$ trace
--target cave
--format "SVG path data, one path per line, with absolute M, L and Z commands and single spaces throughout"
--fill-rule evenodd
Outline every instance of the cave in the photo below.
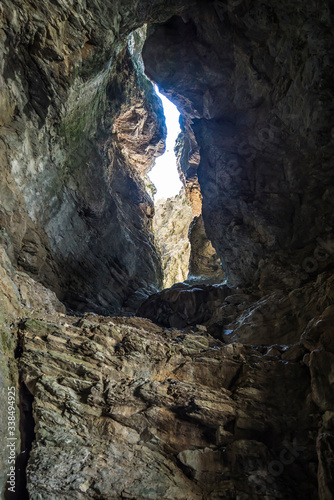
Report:
M 182 183 L 180 177 L 177 167 L 177 161 L 174 149 L 179 135 L 181 131 L 179 123 L 180 119 L 180 115 L 175 105 L 159 92 L 158 86 L 154 85 L 155 92 L 160 98 L 162 102 L 166 125 L 166 140 L 165 153 L 156 159 L 155 163 L 149 173 L 149 177 L 155 187 L 154 194 L 154 200 L 167 199 L 176 196 L 180 191 L 182 187 Z
M 189 168 L 189 153 L 193 156 L 195 152 L 199 161 L 198 145 L 194 142 L 193 151 L 189 152 L 186 143 L 188 139 L 181 115 L 175 105 L 159 92 L 158 86 L 154 85 L 155 91 L 162 101 L 166 124 L 166 145 L 165 152 L 157 158 L 148 176 L 154 186 L 149 186 L 154 202 L 153 229 L 155 245 L 160 258 L 162 270 L 162 278 L 161 289 L 167 289 L 178 283 L 206 284 L 221 283 L 224 279 L 220 260 L 206 234 L 202 216 L 202 208 L 200 187 L 196 173 L 192 172 L 192 179 L 186 178 L 183 169 L 184 165 Z M 132 34 L 134 40 L 136 35 Z
M 333 7 L 328 0 L 217 0 L 125 1 L 2 0 L 0 7 L 0 374 L 1 441 L 0 472 L 2 497 L 38 499 L 161 500 L 334 499 L 334 375 L 333 206 L 334 181 L 333 66 L 334 58 Z M 154 86 L 177 107 L 181 117 L 175 152 L 182 189 L 177 195 L 155 203 L 150 171 L 166 149 L 166 120 Z

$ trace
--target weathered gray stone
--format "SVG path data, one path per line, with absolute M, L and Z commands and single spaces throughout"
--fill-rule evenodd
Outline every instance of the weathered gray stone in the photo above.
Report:
M 198 0 L 95 2 L 3 0 L 0 7 L 0 321 L 1 441 L 6 440 L 6 386 L 15 385 L 20 399 L 21 459 L 29 456 L 27 476 L 30 499 L 233 499 L 284 498 L 328 500 L 333 494 L 333 228 L 333 87 L 330 75 L 333 59 L 333 11 L 324 1 L 273 1 L 268 5 L 260 1 L 232 0 L 208 2 Z M 165 129 L 160 106 L 141 70 L 140 52 L 145 30 L 129 33 L 148 22 L 149 35 L 144 48 L 145 70 L 182 111 L 182 132 L 177 145 L 179 169 L 194 216 L 199 216 L 203 204 L 204 229 L 222 261 L 229 285 L 180 284 L 150 298 L 139 310 L 165 327 L 140 318 L 65 315 L 62 299 L 78 314 L 85 310 L 106 313 L 132 312 L 161 282 L 160 264 L 152 233 L 153 206 L 145 176 L 157 155 L 162 152 Z M 6 452 L 0 451 L 2 483 L 6 473 Z M 18 480 L 18 498 L 26 495 L 23 475 Z
M 166 200 L 162 199 L 155 204 L 155 212 L 153 220 L 153 227 L 156 245 L 161 259 L 163 273 L 162 288 L 168 288 L 176 283 L 185 281 L 189 273 L 189 263 L 191 247 L 188 237 L 189 226 L 193 219 L 193 214 L 183 189 L 179 194 Z
M 300 8 L 288 1 L 276 2 L 268 6 L 256 1 L 249 5 L 245 0 L 201 3 L 182 16 L 175 16 L 166 23 L 153 26 L 144 47 L 143 56 L 147 73 L 179 108 L 184 118 L 186 136 L 191 143 L 196 142 L 201 154 L 197 172 L 203 198 L 203 216 L 206 232 L 221 259 L 226 276 L 231 284 L 246 285 L 256 282 L 265 290 L 281 287 L 297 286 L 313 277 L 333 260 L 333 244 L 327 253 L 327 260 L 319 252 L 319 237 L 327 246 L 332 237 L 333 217 L 330 194 L 333 177 L 331 158 L 333 150 L 333 91 L 327 78 L 329 60 L 333 59 L 334 47 L 328 30 L 332 23 L 331 12 L 322 4 L 319 17 L 315 15 L 317 7 L 312 0 L 304 2 Z M 196 176 L 196 162 L 191 161 L 183 170 L 191 184 Z M 188 150 L 195 151 L 195 146 L 188 146 Z M 315 53 L 327 55 L 317 57 Z
M 282 473 L 283 483 L 275 479 L 266 485 L 266 494 L 296 494 L 299 499 L 309 491 L 315 496 L 317 480 L 308 470 L 309 461 L 316 462 L 315 439 L 317 429 L 310 431 L 321 415 L 312 413 L 307 368 L 299 363 L 266 358 L 257 349 L 239 344 L 224 345 L 207 334 L 203 337 L 194 331 L 165 330 L 142 318 L 105 318 L 89 315 L 82 319 L 60 316 L 57 323 L 36 319 L 27 320 L 19 327 L 22 350 L 19 365 L 22 380 L 34 397 L 33 411 L 36 439 L 33 443 L 27 471 L 30 498 L 117 498 L 126 497 L 143 499 L 218 498 L 220 494 L 232 499 L 244 493 L 255 495 L 256 487 L 252 478 L 261 479 L 263 470 L 269 469 L 274 456 L 280 456 L 285 440 L 297 449 L 304 447 L 304 453 L 294 456 L 300 481 L 297 485 L 289 479 L 289 471 Z

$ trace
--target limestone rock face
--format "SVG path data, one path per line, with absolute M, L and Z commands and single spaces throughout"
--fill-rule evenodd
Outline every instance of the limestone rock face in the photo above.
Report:
M 0 439 L 4 443 L 0 451 L 0 491 L 2 492 L 9 471 L 8 466 L 8 449 L 7 444 L 14 441 L 7 441 L 8 435 L 8 389 L 13 387 L 16 394 L 15 407 L 19 402 L 19 376 L 15 359 L 17 352 L 17 325 L 23 317 L 27 318 L 34 314 L 38 313 L 44 317 L 54 315 L 59 319 L 65 312 L 65 307 L 60 303 L 55 294 L 41 285 L 25 273 L 19 272 L 13 267 L 7 254 L 4 249 L 0 246 L 0 390 Z M 16 410 L 14 438 L 16 438 L 15 446 L 16 455 L 20 453 L 21 437 L 24 433 L 24 422 L 20 420 L 19 412 Z M 19 471 L 16 471 L 17 492 L 19 496 Z M 21 463 L 21 468 L 24 469 L 25 464 Z
M 137 311 L 138 316 L 146 317 L 166 327 L 184 328 L 186 326 L 200 324 L 207 322 L 223 304 L 225 297 L 234 292 L 230 288 L 225 285 L 210 285 L 198 283 L 195 286 L 188 283 L 178 283 L 173 286 L 158 293 L 152 295 L 146 300 L 141 305 Z
M 200 277 L 203 279 L 211 279 L 217 282 L 220 282 L 224 280 L 224 274 L 221 268 L 221 263 L 219 258 L 216 253 L 216 252 L 206 234 L 202 214 L 193 219 L 189 229 L 189 239 L 191 248 L 191 252 L 189 266 L 189 275 L 195 277 Z
M 334 400 L 333 383 L 334 350 L 333 343 L 333 277 L 331 273 L 321 273 L 315 282 L 289 292 L 278 290 L 262 297 L 258 289 L 232 289 L 225 285 L 194 285 L 178 284 L 147 299 L 139 309 L 138 313 L 168 328 L 182 328 L 186 339 L 194 330 L 217 339 L 227 347 L 236 344 L 258 350 L 261 360 L 256 366 L 260 377 L 262 362 L 266 368 L 266 373 L 275 391 L 283 380 L 269 360 L 274 359 L 281 365 L 307 367 L 308 372 L 300 376 L 308 386 L 306 400 L 313 400 L 302 416 L 296 416 L 296 422 L 300 423 L 306 415 L 313 418 L 317 415 L 318 424 L 312 423 L 310 428 L 314 429 L 312 449 L 317 451 L 317 464 L 318 492 L 310 492 L 307 497 L 324 499 L 331 498 L 333 490 L 333 404 Z M 257 380 L 253 371 L 246 392 L 242 388 L 241 395 L 252 394 L 252 416 L 245 414 L 243 408 L 239 413 L 234 429 L 235 435 L 248 436 L 245 441 L 232 444 L 237 456 L 240 445 L 243 453 L 254 453 L 266 434 L 263 417 L 257 423 L 257 401 L 261 400 L 267 408 L 271 397 L 263 392 L 264 386 L 257 387 Z M 288 452 L 296 457 L 303 452 L 301 448 L 292 448 L 284 439 L 281 452 L 273 459 L 267 458 L 269 465 L 266 471 L 261 473 L 262 480 L 258 482 L 257 473 L 249 471 L 249 482 L 255 480 L 256 486 L 251 494 L 242 498 L 261 498 L 269 494 L 268 481 L 283 474 Z M 282 416 L 283 408 L 290 397 L 286 394 L 277 397 L 277 413 L 269 418 L 271 424 Z M 294 493 L 280 490 L 271 498 L 292 498 Z M 236 372 L 232 372 L 236 385 L 243 379 L 243 370 Z M 299 473 L 295 467 L 286 467 L 286 472 L 296 479 Z M 259 432 L 258 437 L 253 437 L 252 442 L 248 442 L 250 428 Z M 222 366 L 231 368 L 231 360 L 225 360 Z M 189 364 L 186 369 L 193 373 L 193 368 Z M 291 464 L 295 462 L 290 454 Z
M 332 490 L 332 458 L 334 423 L 332 379 L 333 356 L 332 327 L 333 297 L 327 292 L 333 289 L 332 276 L 320 275 L 315 287 L 309 285 L 285 298 L 277 292 L 263 299 L 226 286 L 187 288 L 178 286 L 162 293 L 182 310 L 188 310 L 188 327 L 178 331 L 173 323 L 166 329 L 142 318 L 110 318 L 87 314 L 82 318 L 66 316 L 52 294 L 23 273 L 17 273 L 2 253 L 0 271 L 4 288 L 1 298 L 1 339 L 4 347 L 1 374 L 14 385 L 19 381 L 21 405 L 25 415 L 20 458 L 29 457 L 27 469 L 27 487 L 31 500 L 55 498 L 110 499 L 127 498 L 145 499 L 260 498 L 264 497 L 328 500 Z M 209 318 L 190 316 L 201 311 L 198 305 L 211 309 Z M 280 325 L 285 336 L 279 337 L 274 325 Z M 6 471 L 6 457 L 3 453 L 1 469 Z M 16 344 L 17 370 L 13 354 Z M 30 296 L 30 303 L 25 306 L 26 296 Z M 28 291 L 22 294 L 22 282 Z M 21 480 L 20 491 L 26 491 Z M 315 311 L 325 310 L 319 317 Z
M 142 289 L 141 299 L 160 284 L 160 262 L 153 244 L 152 227 L 153 204 L 145 189 L 143 175 L 151 167 L 155 156 L 162 152 L 165 128 L 160 105 L 152 90 L 152 85 L 139 74 L 127 48 L 127 35 L 148 19 L 158 21 L 165 20 L 175 12 L 181 12 L 188 3 L 175 1 L 162 9 L 163 2 L 126 2 L 88 5 L 81 1 L 74 7 L 71 2 L 20 2 L 5 0 L 1 3 L 0 20 L 0 49 L 1 53 L 0 78 L 1 93 L 0 104 L 0 224 L 3 232 L 1 236 L 12 264 L 50 288 L 73 309 L 115 312 L 131 301 L 138 289 Z
M 202 197 L 197 172 L 200 159 L 199 148 L 195 138 L 195 136 L 188 120 L 185 121 L 183 116 L 181 116 L 180 125 L 181 123 L 182 130 L 178 137 L 175 147 L 178 169 L 180 177 L 184 184 L 186 189 L 186 194 L 189 201 L 195 217 L 200 215 L 202 211 Z
M 171 198 L 159 200 L 155 205 L 155 212 L 153 220 L 153 228 L 155 236 L 155 241 L 160 257 L 162 265 L 163 277 L 162 288 L 170 288 L 174 283 L 186 281 L 189 271 L 190 247 L 188 236 L 189 227 L 193 219 L 193 214 L 183 189 L 179 194 Z
M 207 334 L 204 329 L 193 329 L 186 332 L 162 329 L 147 320 L 136 318 L 103 318 L 87 314 L 83 319 L 68 317 L 54 321 L 31 319 L 20 325 L 19 335 L 22 354 L 18 361 L 22 382 L 34 398 L 33 409 L 36 438 L 33 443 L 27 471 L 28 489 L 31 500 L 53 498 L 112 499 L 125 498 L 148 499 L 183 499 L 252 498 L 259 498 L 264 494 L 273 498 L 316 498 L 317 481 L 316 476 L 317 453 L 315 441 L 321 416 L 311 400 L 308 367 L 296 360 L 282 361 L 279 353 L 264 354 L 263 349 L 235 343 L 227 345 Z M 326 462 L 327 446 L 323 437 L 317 448 Z M 324 477 L 329 471 L 324 464 Z M 296 418 L 299 422 L 298 431 L 295 426 Z
M 200 160 L 197 172 L 203 198 L 203 216 L 206 232 L 221 259 L 228 281 L 234 285 L 258 283 L 266 290 L 276 287 L 299 286 L 304 279 L 302 266 L 305 258 L 312 257 L 319 237 L 325 240 L 331 237 L 333 222 L 332 189 L 333 181 L 332 157 L 333 149 L 333 89 L 328 78 L 330 62 L 334 56 L 333 38 L 329 34 L 333 28 L 332 13 L 324 3 L 318 6 L 311 0 L 298 4 L 283 0 L 264 5 L 261 1 L 250 2 L 234 1 L 201 3 L 181 16 L 175 16 L 166 23 L 153 26 L 144 47 L 143 56 L 147 73 L 181 110 L 187 127 L 191 127 L 199 148 Z M 194 175 L 192 162 L 190 177 Z
M 120 500 L 315 499 L 328 500 L 333 497 L 334 402 L 333 289 L 333 83 L 330 74 L 333 63 L 333 11 L 328 2 L 275 0 L 270 2 L 179 0 L 69 1 L 1 0 L 0 13 L 0 442 L 7 440 L 7 387 L 16 387 L 17 497 L 35 500 Z M 159 103 L 140 71 L 139 55 L 142 37 L 129 44 L 129 34 L 150 22 L 144 53 L 146 71 L 183 113 L 182 135 L 176 150 L 192 214 L 198 216 L 203 202 L 204 229 L 222 262 L 229 284 L 178 284 L 143 301 L 136 317 L 116 317 L 121 309 L 129 315 L 161 282 L 161 264 L 152 233 L 153 204 L 146 188 L 145 174 L 163 147 L 165 127 Z M 0 477 L 2 494 L 7 472 L 7 450 L 0 447 Z M 66 315 L 62 299 L 78 316 Z
M 183 327 L 204 324 L 212 335 L 226 342 L 239 342 L 255 345 L 272 345 L 277 342 L 293 345 L 298 342 L 305 348 L 311 351 L 326 350 L 329 356 L 324 365 L 330 365 L 330 355 L 333 351 L 332 319 L 334 298 L 333 293 L 333 276 L 323 273 L 318 278 L 316 282 L 287 293 L 281 289 L 263 297 L 258 290 L 231 288 L 225 284 L 204 284 L 180 283 L 151 296 L 139 307 L 137 314 L 167 327 Z M 318 311 L 323 311 L 319 317 Z M 323 384 L 319 381 L 319 388 Z

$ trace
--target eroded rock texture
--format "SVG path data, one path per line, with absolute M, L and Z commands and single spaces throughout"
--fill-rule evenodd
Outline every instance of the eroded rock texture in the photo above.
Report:
M 33 411 L 36 436 L 28 466 L 28 488 L 31 499 L 63 498 L 146 499 L 259 498 L 263 492 L 273 498 L 316 498 L 317 482 L 316 478 L 317 462 L 315 439 L 320 421 L 319 412 L 312 401 L 308 367 L 297 358 L 289 359 L 283 355 L 238 343 L 226 345 L 210 336 L 202 329 L 184 332 L 162 329 L 144 319 L 100 318 L 92 315 L 79 320 L 67 317 L 56 323 L 30 319 L 21 325 L 19 335 L 23 353 L 19 361 L 22 381 L 34 397 Z M 280 474 L 275 473 L 280 457 L 284 465 Z
M 197 172 L 200 159 L 199 148 L 192 130 L 189 123 L 190 120 L 185 120 L 181 114 L 181 125 L 182 129 L 176 141 L 175 150 L 180 178 L 185 186 L 186 190 L 186 194 L 191 206 L 194 216 L 199 216 L 202 211 L 202 197 Z
M 166 200 L 159 200 L 155 205 L 155 212 L 153 222 L 153 227 L 156 245 L 158 250 L 162 265 L 163 278 L 162 283 L 162 288 L 170 288 L 174 283 L 186 281 L 189 271 L 189 264 L 191 248 L 188 236 L 189 227 L 193 219 L 193 213 L 183 189 L 179 194 Z
M 281 442 L 282 449 L 275 459 L 267 458 L 267 468 L 260 473 L 252 458 L 250 467 L 241 465 L 240 469 L 248 478 L 248 484 L 253 483 L 253 488 L 242 490 L 247 493 L 243 498 L 263 498 L 266 494 L 271 498 L 302 498 L 305 493 L 295 490 L 291 483 L 299 477 L 299 473 L 286 456 L 288 449 L 296 458 L 301 454 L 308 453 L 316 448 L 318 459 L 317 468 L 318 490 L 313 490 L 310 484 L 308 498 L 333 499 L 333 412 L 334 396 L 332 376 L 334 364 L 333 351 L 333 276 L 322 272 L 315 282 L 287 293 L 280 289 L 262 298 L 258 290 L 232 289 L 225 285 L 195 285 L 178 284 L 151 297 L 140 307 L 138 314 L 145 316 L 168 328 L 182 328 L 186 339 L 194 327 L 201 334 L 209 335 L 218 340 L 218 347 L 222 341 L 226 348 L 236 344 L 257 351 L 260 360 L 253 365 L 249 358 L 241 371 L 234 372 L 233 381 L 237 386 L 243 379 L 244 370 L 253 372 L 246 390 L 241 389 L 241 395 L 251 394 L 248 408 L 253 408 L 250 415 L 242 408 L 233 429 L 234 437 L 241 436 L 244 441 L 242 445 L 243 453 L 253 453 L 262 447 L 262 443 L 275 438 L 274 422 L 282 418 L 286 404 L 294 406 L 300 386 L 293 388 L 289 397 L 290 384 L 285 385 L 283 371 L 298 367 L 304 371 L 301 379 L 307 388 L 299 407 L 305 409 L 291 417 L 298 435 L 305 417 L 310 418 L 308 434 L 312 441 L 310 448 L 291 449 L 286 439 Z M 284 481 L 288 489 L 284 489 L 281 482 L 273 492 L 268 485 L 276 478 L 282 478 L 284 470 L 288 475 Z M 262 415 L 257 422 L 259 400 L 271 413 L 270 417 Z M 222 364 L 218 363 L 215 368 L 225 370 L 229 363 L 225 358 Z M 271 409 L 272 393 L 275 398 L 276 411 Z M 243 458 L 230 457 L 232 461 L 229 467 Z M 186 368 L 193 374 L 195 369 L 193 364 Z M 237 450 L 240 444 L 233 441 L 232 448 Z M 265 390 L 267 382 L 274 393 Z M 308 470 L 310 474 L 313 467 L 311 458 Z M 263 380 L 258 388 L 257 375 Z M 223 498 L 229 494 L 228 490 L 223 493 Z M 309 367 L 307 373 L 301 366 Z M 306 436 L 305 431 L 301 430 L 301 435 Z
M 57 317 L 65 314 L 65 307 L 57 298 L 55 294 L 41 285 L 24 272 L 17 271 L 12 265 L 5 251 L 0 247 L 0 437 L 2 444 L 0 451 L 0 478 L 1 498 L 8 478 L 9 468 L 8 461 L 9 457 L 7 444 L 14 442 L 6 440 L 9 436 L 8 431 L 8 387 L 15 387 L 17 409 L 15 417 L 15 429 L 12 436 L 16 439 L 15 444 L 15 450 L 18 457 L 21 450 L 21 435 L 25 433 L 24 424 L 21 420 L 19 408 L 19 375 L 15 359 L 17 352 L 17 326 L 22 317 L 27 318 L 36 313 L 43 316 L 53 314 Z M 16 468 L 16 496 L 12 495 L 13 500 L 24 498 L 26 491 L 21 477 L 26 464 L 22 463 Z M 28 459 L 28 454 L 22 457 Z
M 0 121 L 1 195 L 0 222 L 3 232 L 1 237 L 7 248 L 11 262 L 52 289 L 73 308 L 113 312 L 132 300 L 138 289 L 148 292 L 160 283 L 160 264 L 151 235 L 152 202 L 146 191 L 142 177 L 152 164 L 156 155 L 163 150 L 164 124 L 160 105 L 152 91 L 152 86 L 136 72 L 127 49 L 127 35 L 146 20 L 162 20 L 183 8 L 186 2 L 172 2 L 162 9 L 162 2 L 147 2 L 95 3 L 89 6 L 84 2 L 20 2 L 5 0 L 1 5 L 0 17 L 1 79 Z
M 221 262 L 216 252 L 206 234 L 202 215 L 199 215 L 194 218 L 189 228 L 189 237 L 191 252 L 189 262 L 189 276 L 220 282 L 224 280 L 224 274 L 221 268 Z
M 273 2 L 269 3 L 238 1 L 202 3 L 182 16 L 175 16 L 165 23 L 153 27 L 145 45 L 143 55 L 147 73 L 178 106 L 185 118 L 185 132 L 190 126 L 199 147 L 200 159 L 197 173 L 203 198 L 203 216 L 207 234 L 222 260 L 224 270 L 231 284 L 249 284 L 255 281 L 265 289 L 275 286 L 298 286 L 302 279 L 299 270 L 304 258 L 311 256 L 317 244 L 316 238 L 328 239 L 333 227 L 332 187 L 333 183 L 332 157 L 333 153 L 333 89 L 329 77 L 333 60 L 333 14 L 327 2 Z M 191 162 L 189 176 L 193 179 L 195 162 Z M 195 146 L 190 146 L 190 154 L 195 152 Z M 188 135 L 191 144 L 194 140 Z
M 2 324 L 2 333 L 7 328 L 13 344 L 17 344 L 17 372 L 9 344 L 5 352 L 14 385 L 19 374 L 22 413 L 26 414 L 20 458 L 25 457 L 31 447 L 27 469 L 27 488 L 31 499 L 67 498 L 80 499 L 165 499 L 272 498 L 331 498 L 333 479 L 332 459 L 334 420 L 332 377 L 334 349 L 332 324 L 333 316 L 332 277 L 320 275 L 316 284 L 287 297 L 278 294 L 258 299 L 227 287 L 206 287 L 206 299 L 197 302 L 208 308 L 220 315 L 215 320 L 189 316 L 195 311 L 193 294 L 201 295 L 201 288 L 178 291 L 177 305 L 188 308 L 188 327 L 182 330 L 161 327 L 142 318 L 112 318 L 87 315 L 81 318 L 66 316 L 54 295 L 23 273 L 18 274 L 2 259 L 5 288 L 1 305 L 5 320 Z M 25 304 L 22 282 L 27 287 L 31 303 Z M 301 319 L 300 311 L 304 309 L 308 312 Z M 20 287 L 14 287 L 19 278 Z
M 7 385 L 17 387 L 17 499 L 29 495 L 32 500 L 67 499 L 205 500 L 232 499 L 332 499 L 334 489 L 333 298 L 333 123 L 332 118 L 333 10 L 326 1 L 202 1 L 198 0 L 95 2 L 3 0 L 0 7 L 0 280 L 0 418 L 1 443 L 7 439 Z M 144 29 L 129 43 L 128 35 L 148 21 L 150 25 L 143 53 L 147 73 L 183 111 L 183 131 L 177 146 L 179 167 L 193 215 L 199 216 L 203 202 L 204 230 L 222 261 L 228 284 L 180 283 L 145 300 L 137 314 L 151 318 L 96 316 L 105 313 L 133 312 L 141 301 L 161 283 L 160 263 L 152 235 L 153 206 L 144 176 L 157 155 L 164 150 L 165 123 L 150 83 L 141 74 L 140 50 Z M 0 447 L 1 486 L 7 477 L 7 448 Z M 66 315 L 63 300 L 78 316 Z

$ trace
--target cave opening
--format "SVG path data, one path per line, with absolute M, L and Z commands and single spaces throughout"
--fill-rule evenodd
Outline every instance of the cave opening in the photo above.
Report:
M 180 114 L 177 108 L 167 97 L 160 93 L 158 86 L 154 85 L 155 92 L 161 100 L 163 107 L 167 131 L 166 142 L 166 150 L 160 157 L 156 158 L 155 163 L 148 175 L 154 185 L 156 190 L 154 196 L 154 200 L 166 199 L 178 195 L 182 187 L 182 182 L 181 182 L 177 166 L 177 161 L 174 148 L 178 137 L 181 131 L 179 122 Z
M 162 271 L 162 284 L 160 290 L 167 289 L 178 283 L 220 283 L 225 280 L 220 260 L 211 242 L 207 236 L 202 215 L 202 194 L 197 172 L 200 161 L 200 151 L 192 127 L 192 122 L 181 114 L 178 107 L 179 99 L 174 100 L 174 94 L 170 95 L 163 86 L 159 85 L 159 75 L 152 75 L 147 70 L 143 57 L 143 50 L 147 37 L 147 26 L 136 30 L 130 37 L 129 42 L 130 51 L 135 58 L 137 68 L 152 85 L 151 91 L 159 98 L 161 103 L 166 125 L 165 153 L 157 157 L 147 176 L 154 188 L 150 190 L 150 195 L 153 199 L 154 205 L 153 228 L 155 243 L 161 261 Z
M 162 272 L 162 289 L 168 288 L 179 282 L 183 282 L 187 280 L 189 273 L 191 246 L 189 239 L 189 229 L 194 217 L 185 189 L 185 185 L 182 181 L 182 175 L 179 152 L 182 147 L 182 134 L 180 123 L 181 116 L 176 105 L 160 92 L 156 83 L 152 82 L 157 96 L 161 100 L 166 126 L 165 152 L 155 160 L 153 167 L 147 175 L 155 187 L 153 197 L 154 206 L 153 229 L 155 237 L 155 243 L 161 260 Z

